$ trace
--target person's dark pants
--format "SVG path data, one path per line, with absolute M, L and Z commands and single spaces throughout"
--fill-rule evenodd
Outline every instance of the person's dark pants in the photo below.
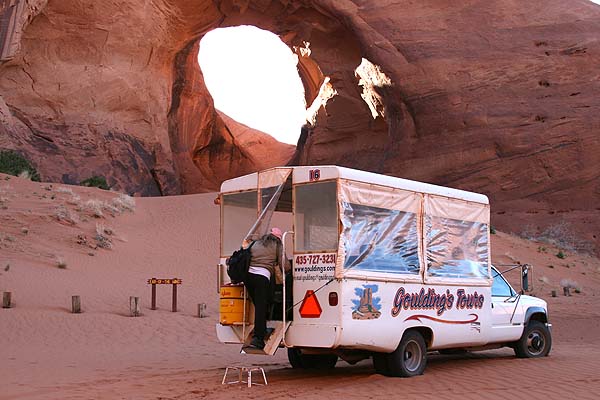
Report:
M 266 322 L 267 308 L 269 299 L 270 287 L 270 281 L 265 276 L 249 273 L 245 283 L 246 287 L 253 302 L 255 309 L 254 332 L 254 336 L 260 340 L 264 340 L 266 333 Z

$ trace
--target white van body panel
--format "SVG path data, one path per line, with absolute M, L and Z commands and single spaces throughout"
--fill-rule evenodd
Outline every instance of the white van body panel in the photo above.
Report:
M 331 321 L 332 314 L 324 321 L 319 320 L 312 322 L 313 329 L 322 324 L 328 326 L 337 326 L 340 330 L 339 340 L 335 344 L 335 348 L 358 349 L 382 352 L 390 352 L 396 349 L 404 331 L 412 327 L 429 328 L 432 333 L 431 349 L 448 347 L 475 346 L 487 344 L 491 327 L 491 308 L 489 288 L 458 286 L 435 286 L 419 284 L 410 284 L 346 280 L 338 284 L 340 298 L 341 312 L 337 321 Z M 304 341 L 294 330 L 297 325 L 304 325 L 306 320 L 295 312 L 293 323 L 286 338 L 286 344 L 292 346 L 305 346 Z M 406 297 L 414 298 L 421 294 L 422 289 L 424 295 L 420 303 L 413 306 Z M 434 303 L 434 296 L 441 299 Z
M 321 237 L 338 234 L 338 249 L 321 250 L 313 247 L 294 248 L 292 263 L 293 283 L 293 320 L 282 340 L 285 346 L 309 349 L 356 350 L 390 353 L 396 349 L 406 329 L 417 329 L 425 335 L 428 350 L 477 347 L 514 342 L 521 337 L 526 321 L 527 310 L 533 306 L 547 313 L 545 301 L 530 296 L 492 297 L 491 259 L 489 247 L 489 201 L 486 195 L 336 166 L 299 166 L 275 168 L 224 181 L 221 187 L 221 195 L 270 187 L 283 183 L 291 169 L 293 198 L 294 238 L 297 243 L 310 235 Z M 335 224 L 307 222 L 313 206 L 309 200 L 303 214 L 297 212 L 296 188 L 324 182 L 336 182 L 337 230 Z M 404 256 L 402 242 L 409 231 L 413 239 L 409 245 L 414 257 L 406 262 L 404 271 L 395 266 L 393 256 Z M 370 230 L 363 237 L 359 226 L 362 221 L 364 209 L 372 208 L 378 219 L 371 220 Z M 219 341 L 235 343 L 236 327 L 217 327 Z M 315 316 L 301 313 L 305 298 L 312 296 L 316 299 L 318 311 Z M 439 240 L 435 233 L 443 232 L 455 222 L 453 236 Z M 462 266 L 461 261 L 474 262 L 472 275 Z M 318 197 L 325 189 L 319 189 L 304 198 Z M 362 265 L 363 257 L 372 257 L 376 262 Z M 454 277 L 448 265 L 462 268 Z M 384 255 L 373 254 L 375 248 L 383 249 Z M 353 211 L 359 215 L 353 221 L 349 216 Z M 459 232 L 480 233 L 471 237 Z M 459 252 L 454 256 L 454 249 L 465 250 L 463 255 Z M 470 246 L 474 239 L 479 240 L 477 246 Z M 322 217 L 312 215 L 313 221 Z M 462 222 L 464 231 L 457 228 Z M 401 224 L 406 230 L 398 229 Z

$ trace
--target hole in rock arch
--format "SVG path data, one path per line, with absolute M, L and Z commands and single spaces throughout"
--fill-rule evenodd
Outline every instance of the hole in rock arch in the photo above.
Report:
M 206 86 L 213 98 L 215 107 L 233 119 L 250 127 L 266 133 L 283 143 L 297 145 L 301 127 L 306 121 L 306 106 L 303 85 L 297 70 L 298 57 L 274 33 L 251 26 L 240 26 L 216 29 L 209 32 L 201 39 L 198 61 L 203 74 Z

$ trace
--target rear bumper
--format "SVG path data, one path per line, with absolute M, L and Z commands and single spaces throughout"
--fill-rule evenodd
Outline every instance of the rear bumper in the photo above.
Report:
M 335 348 L 339 340 L 339 336 L 341 331 L 340 327 L 336 325 L 330 325 L 320 324 L 316 325 L 300 324 L 292 324 L 289 328 L 285 336 L 285 344 L 289 347 L 304 347 L 327 348 Z
M 249 336 L 252 331 L 253 327 L 252 325 L 244 327 L 243 326 L 223 325 L 217 322 L 216 327 L 216 332 L 217 338 L 221 343 L 240 344 L 244 343 L 245 339 Z

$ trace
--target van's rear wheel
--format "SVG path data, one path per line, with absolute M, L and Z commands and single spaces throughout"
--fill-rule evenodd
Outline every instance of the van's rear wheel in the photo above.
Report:
M 302 356 L 301 352 L 298 349 L 294 348 L 289 348 L 287 349 L 288 359 L 290 363 L 293 368 L 304 368 L 304 364 L 303 364 L 301 356 Z
M 302 354 L 301 350 L 296 348 L 287 348 L 288 355 L 288 359 L 293 368 L 314 369 L 330 369 L 334 368 L 338 360 L 338 356 L 334 354 Z
M 550 332 L 545 324 L 539 321 L 533 320 L 527 324 L 521 337 L 513 346 L 516 356 L 520 358 L 534 358 L 547 356 L 550 352 L 552 341 Z
M 404 333 L 401 341 L 397 349 L 388 355 L 388 368 L 390 376 L 409 377 L 423 374 L 426 366 L 426 344 L 421 334 L 415 330 L 411 330 Z

